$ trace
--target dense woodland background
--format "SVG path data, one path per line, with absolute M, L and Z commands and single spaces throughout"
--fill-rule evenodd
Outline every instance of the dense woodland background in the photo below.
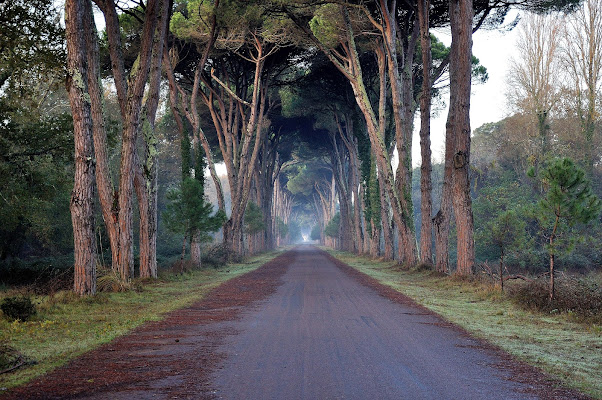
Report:
M 421 129 L 423 160 L 431 158 L 428 125 L 431 103 L 449 103 L 451 51 L 420 25 L 421 8 L 383 1 L 331 2 L 154 1 L 143 2 L 67 1 L 72 22 L 79 18 L 80 47 L 90 80 L 73 73 L 73 65 L 66 62 L 70 26 L 62 21 L 63 13 L 52 0 L 13 1 L 0 7 L 0 281 L 6 286 L 73 278 L 74 248 L 72 212 L 75 167 L 74 138 L 82 127 L 74 126 L 68 90 L 82 90 L 89 109 L 88 170 L 92 170 L 91 191 L 94 274 L 114 270 L 126 281 L 136 276 L 156 276 L 156 268 L 168 268 L 191 257 L 192 266 L 215 263 L 303 240 L 414 265 L 436 265 L 441 271 L 453 274 L 458 256 L 456 217 L 442 203 L 446 183 L 445 160 L 413 168 L 409 149 L 413 130 Z M 602 266 L 602 226 L 595 196 L 602 197 L 601 85 L 602 81 L 602 1 L 536 1 L 511 2 L 474 1 L 473 29 L 507 29 L 518 21 L 504 20 L 510 9 L 520 8 L 519 40 L 511 69 L 508 75 L 508 103 L 512 112 L 504 120 L 474 128 L 465 166 L 474 222 L 474 262 L 468 264 L 471 273 L 541 274 L 549 271 L 551 254 L 557 268 L 582 274 Z M 551 234 L 545 203 L 554 182 L 544 174 L 557 157 L 567 157 L 578 167 L 568 170 L 579 197 L 585 193 L 592 201 L 569 209 L 569 214 Z M 450 26 L 449 7 L 445 1 L 422 2 L 431 28 Z M 448 256 L 435 258 L 436 234 L 444 215 L 450 222 Z M 473 85 L 487 79 L 487 69 L 474 53 L 470 67 Z M 127 247 L 113 235 L 123 235 L 129 217 L 131 254 L 121 255 Z M 113 23 L 93 28 L 93 15 Z M 152 239 L 152 219 L 156 217 L 155 250 Z M 382 166 L 394 158 L 389 177 Z M 445 150 L 448 164 L 459 161 Z M 588 217 L 579 207 L 592 211 Z

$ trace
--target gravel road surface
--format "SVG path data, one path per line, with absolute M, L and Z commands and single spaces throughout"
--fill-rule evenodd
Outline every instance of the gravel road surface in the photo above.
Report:
M 419 308 L 390 301 L 373 290 L 362 285 L 339 269 L 325 253 L 309 246 L 296 248 L 297 256 L 283 277 L 284 282 L 272 296 L 234 325 L 240 334 L 230 337 L 222 347 L 227 357 L 221 369 L 213 375 L 213 384 L 218 398 L 231 399 L 514 399 L 536 398 L 525 393 L 525 386 L 509 380 L 511 373 L 496 367 L 501 361 L 474 340 L 445 324 L 437 317 Z

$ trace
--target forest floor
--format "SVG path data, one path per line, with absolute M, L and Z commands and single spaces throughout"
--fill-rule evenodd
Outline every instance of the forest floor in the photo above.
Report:
M 388 287 L 405 294 L 421 305 L 438 314 L 447 321 L 460 326 L 474 336 L 483 339 L 507 352 L 517 359 L 539 368 L 565 385 L 579 390 L 593 397 L 602 399 L 602 326 L 582 321 L 571 313 L 539 313 L 522 309 L 501 292 L 497 286 L 477 281 L 470 282 L 439 275 L 429 270 L 415 271 L 404 270 L 393 262 L 379 261 L 347 253 L 329 250 L 330 254 Z
M 168 398 L 259 398 L 265 399 L 340 398 L 405 398 L 522 399 L 526 398 L 563 399 L 588 398 L 575 391 L 563 388 L 543 373 L 457 327 L 397 291 L 354 269 L 315 247 L 302 246 L 279 256 L 258 269 L 225 282 L 192 306 L 171 312 L 161 321 L 148 322 L 130 334 L 118 338 L 25 385 L 4 394 L 7 399 L 87 398 L 91 399 Z

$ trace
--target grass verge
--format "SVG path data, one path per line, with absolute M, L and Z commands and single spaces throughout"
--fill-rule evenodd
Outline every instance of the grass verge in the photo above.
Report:
M 352 254 L 325 249 L 333 256 L 384 284 L 412 298 L 418 303 L 437 313 L 450 322 L 457 324 L 476 336 L 498 346 L 519 359 L 538 367 L 567 385 L 595 398 L 602 399 L 602 326 L 577 322 L 568 314 L 549 314 L 529 312 L 519 308 L 496 288 L 479 282 L 469 282 L 447 277 L 437 276 L 429 271 L 405 271 L 391 262 L 384 262 L 356 256 Z
M 15 349 L 27 358 L 37 361 L 35 365 L 24 367 L 0 376 L 0 390 L 5 390 L 25 383 L 55 368 L 80 355 L 129 332 L 147 321 L 161 320 L 165 313 L 188 306 L 201 299 L 212 289 L 225 281 L 254 270 L 279 255 L 280 250 L 253 257 L 241 264 L 231 264 L 215 269 L 205 269 L 179 275 L 169 275 L 144 285 L 141 291 L 131 291 L 116 293 L 101 293 L 94 297 L 79 298 L 70 292 L 60 292 L 52 296 L 38 296 L 34 298 L 38 311 L 36 315 L 30 322 L 10 322 L 5 318 L 0 318 L 0 344 L 7 345 Z M 0 298 L 7 294 L 0 293 Z

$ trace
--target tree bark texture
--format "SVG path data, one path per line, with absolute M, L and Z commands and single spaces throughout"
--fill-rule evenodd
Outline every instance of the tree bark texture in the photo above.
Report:
M 457 239 L 457 252 L 458 256 L 456 273 L 462 275 L 472 275 L 475 261 L 473 216 L 471 204 L 469 171 L 470 159 L 470 104 L 473 8 L 471 0 L 450 0 L 449 4 L 452 36 L 450 67 L 450 114 L 453 113 L 455 117 L 451 128 L 453 132 L 454 142 L 453 169 L 453 202 L 456 219 Z
M 411 157 L 412 117 L 411 113 L 412 91 L 411 83 L 412 75 L 411 69 L 416 40 L 416 35 L 412 34 L 407 44 L 407 48 L 410 55 L 409 59 L 406 63 L 406 54 L 403 54 L 401 75 L 398 61 L 397 42 L 397 25 L 394 1 L 390 10 L 386 0 L 380 0 L 380 6 L 383 17 L 383 39 L 387 62 L 387 69 L 390 82 L 393 107 L 393 113 L 395 124 L 395 137 L 399 160 L 395 180 L 397 191 L 396 201 L 398 201 L 401 215 L 400 221 L 396 221 L 399 237 L 399 258 L 401 263 L 412 266 L 416 264 L 418 260 L 413 222 L 413 208 L 411 196 Z
M 141 36 L 141 42 L 138 60 L 126 78 L 122 48 L 119 21 L 115 3 L 108 1 L 97 1 L 105 17 L 106 29 L 114 81 L 121 112 L 123 126 L 122 133 L 122 142 L 120 166 L 120 179 L 117 194 L 112 206 L 113 218 L 117 218 L 118 230 L 118 242 L 117 267 L 122 280 L 127 281 L 133 276 L 134 268 L 133 239 L 133 225 L 132 206 L 135 174 L 138 167 L 137 163 L 136 142 L 141 126 L 141 116 L 142 101 L 152 61 L 153 46 L 159 11 L 158 0 L 149 0 L 146 6 L 145 15 Z
M 436 270 L 445 273 L 449 273 L 449 236 L 452 208 L 453 151 L 454 147 L 452 132 L 450 130 L 451 125 L 450 120 L 454 117 L 449 114 L 446 129 L 445 155 L 444 168 L 444 175 L 442 185 L 442 193 L 440 206 L 439 210 L 433 219 L 433 224 L 435 232 L 435 252 Z
M 352 251 L 358 254 L 363 253 L 364 238 L 364 234 L 361 217 L 364 210 L 363 204 L 360 193 L 360 161 L 357 140 L 354 136 L 352 118 L 345 114 L 341 119 L 335 111 L 334 115 L 340 139 L 344 145 L 348 159 L 348 194 L 350 201 L 350 207 L 352 207 L 353 219 L 352 223 L 353 229 Z
M 65 20 L 67 44 L 67 66 L 68 70 L 67 85 L 74 126 L 75 157 L 75 167 L 74 186 L 71 197 L 70 207 L 72 219 L 74 239 L 74 291 L 81 295 L 93 295 L 96 291 L 96 254 L 94 228 L 94 171 L 92 122 L 90 98 L 88 91 L 88 76 L 87 49 L 84 32 L 90 27 L 85 28 L 87 0 L 67 0 L 65 4 Z
M 99 50 L 98 37 L 93 17 L 93 12 L 91 4 L 88 0 L 85 5 L 86 20 L 84 34 L 87 47 L 88 77 L 88 88 L 90 96 L 93 127 L 93 137 L 96 166 L 96 183 L 102 215 L 109 240 L 112 260 L 111 266 L 115 272 L 118 266 L 119 244 L 118 210 L 116 203 L 116 197 L 117 193 L 114 189 L 109 167 L 107 137 L 104 119 L 103 100 L 99 61 Z
M 422 90 L 420 100 L 420 112 L 421 120 L 420 137 L 421 159 L 421 179 L 420 183 L 421 191 L 421 224 L 420 255 L 422 263 L 428 264 L 432 264 L 433 260 L 432 247 L 432 233 L 433 229 L 432 218 L 432 179 L 431 175 L 432 171 L 430 129 L 431 107 L 431 85 L 430 74 L 432 61 L 431 58 L 431 45 L 429 25 L 430 9 L 430 0 L 418 0 L 418 13 L 420 29 L 420 34 L 421 52 L 423 68 L 423 77 Z
M 190 248 L 190 260 L 194 267 L 200 268 L 202 266 L 201 253 L 201 244 L 200 239 L 198 233 L 193 235 L 191 239 Z
M 387 199 L 386 191 L 385 191 L 382 179 L 379 174 L 379 186 L 381 206 L 380 208 L 381 216 L 381 221 L 383 237 L 383 243 L 384 247 L 383 258 L 386 260 L 394 260 L 394 239 L 390 214 L 389 212 L 390 208 Z
M 136 164 L 137 170 L 134 182 L 138 200 L 140 215 L 140 278 L 157 278 L 157 244 L 158 200 L 158 152 L 157 148 L 158 142 L 155 131 L 155 119 L 159 102 L 161 77 L 161 68 L 169 11 L 169 0 L 159 0 L 157 26 L 154 38 L 150 71 L 150 83 L 144 106 L 142 131 L 144 142 L 144 159 Z

